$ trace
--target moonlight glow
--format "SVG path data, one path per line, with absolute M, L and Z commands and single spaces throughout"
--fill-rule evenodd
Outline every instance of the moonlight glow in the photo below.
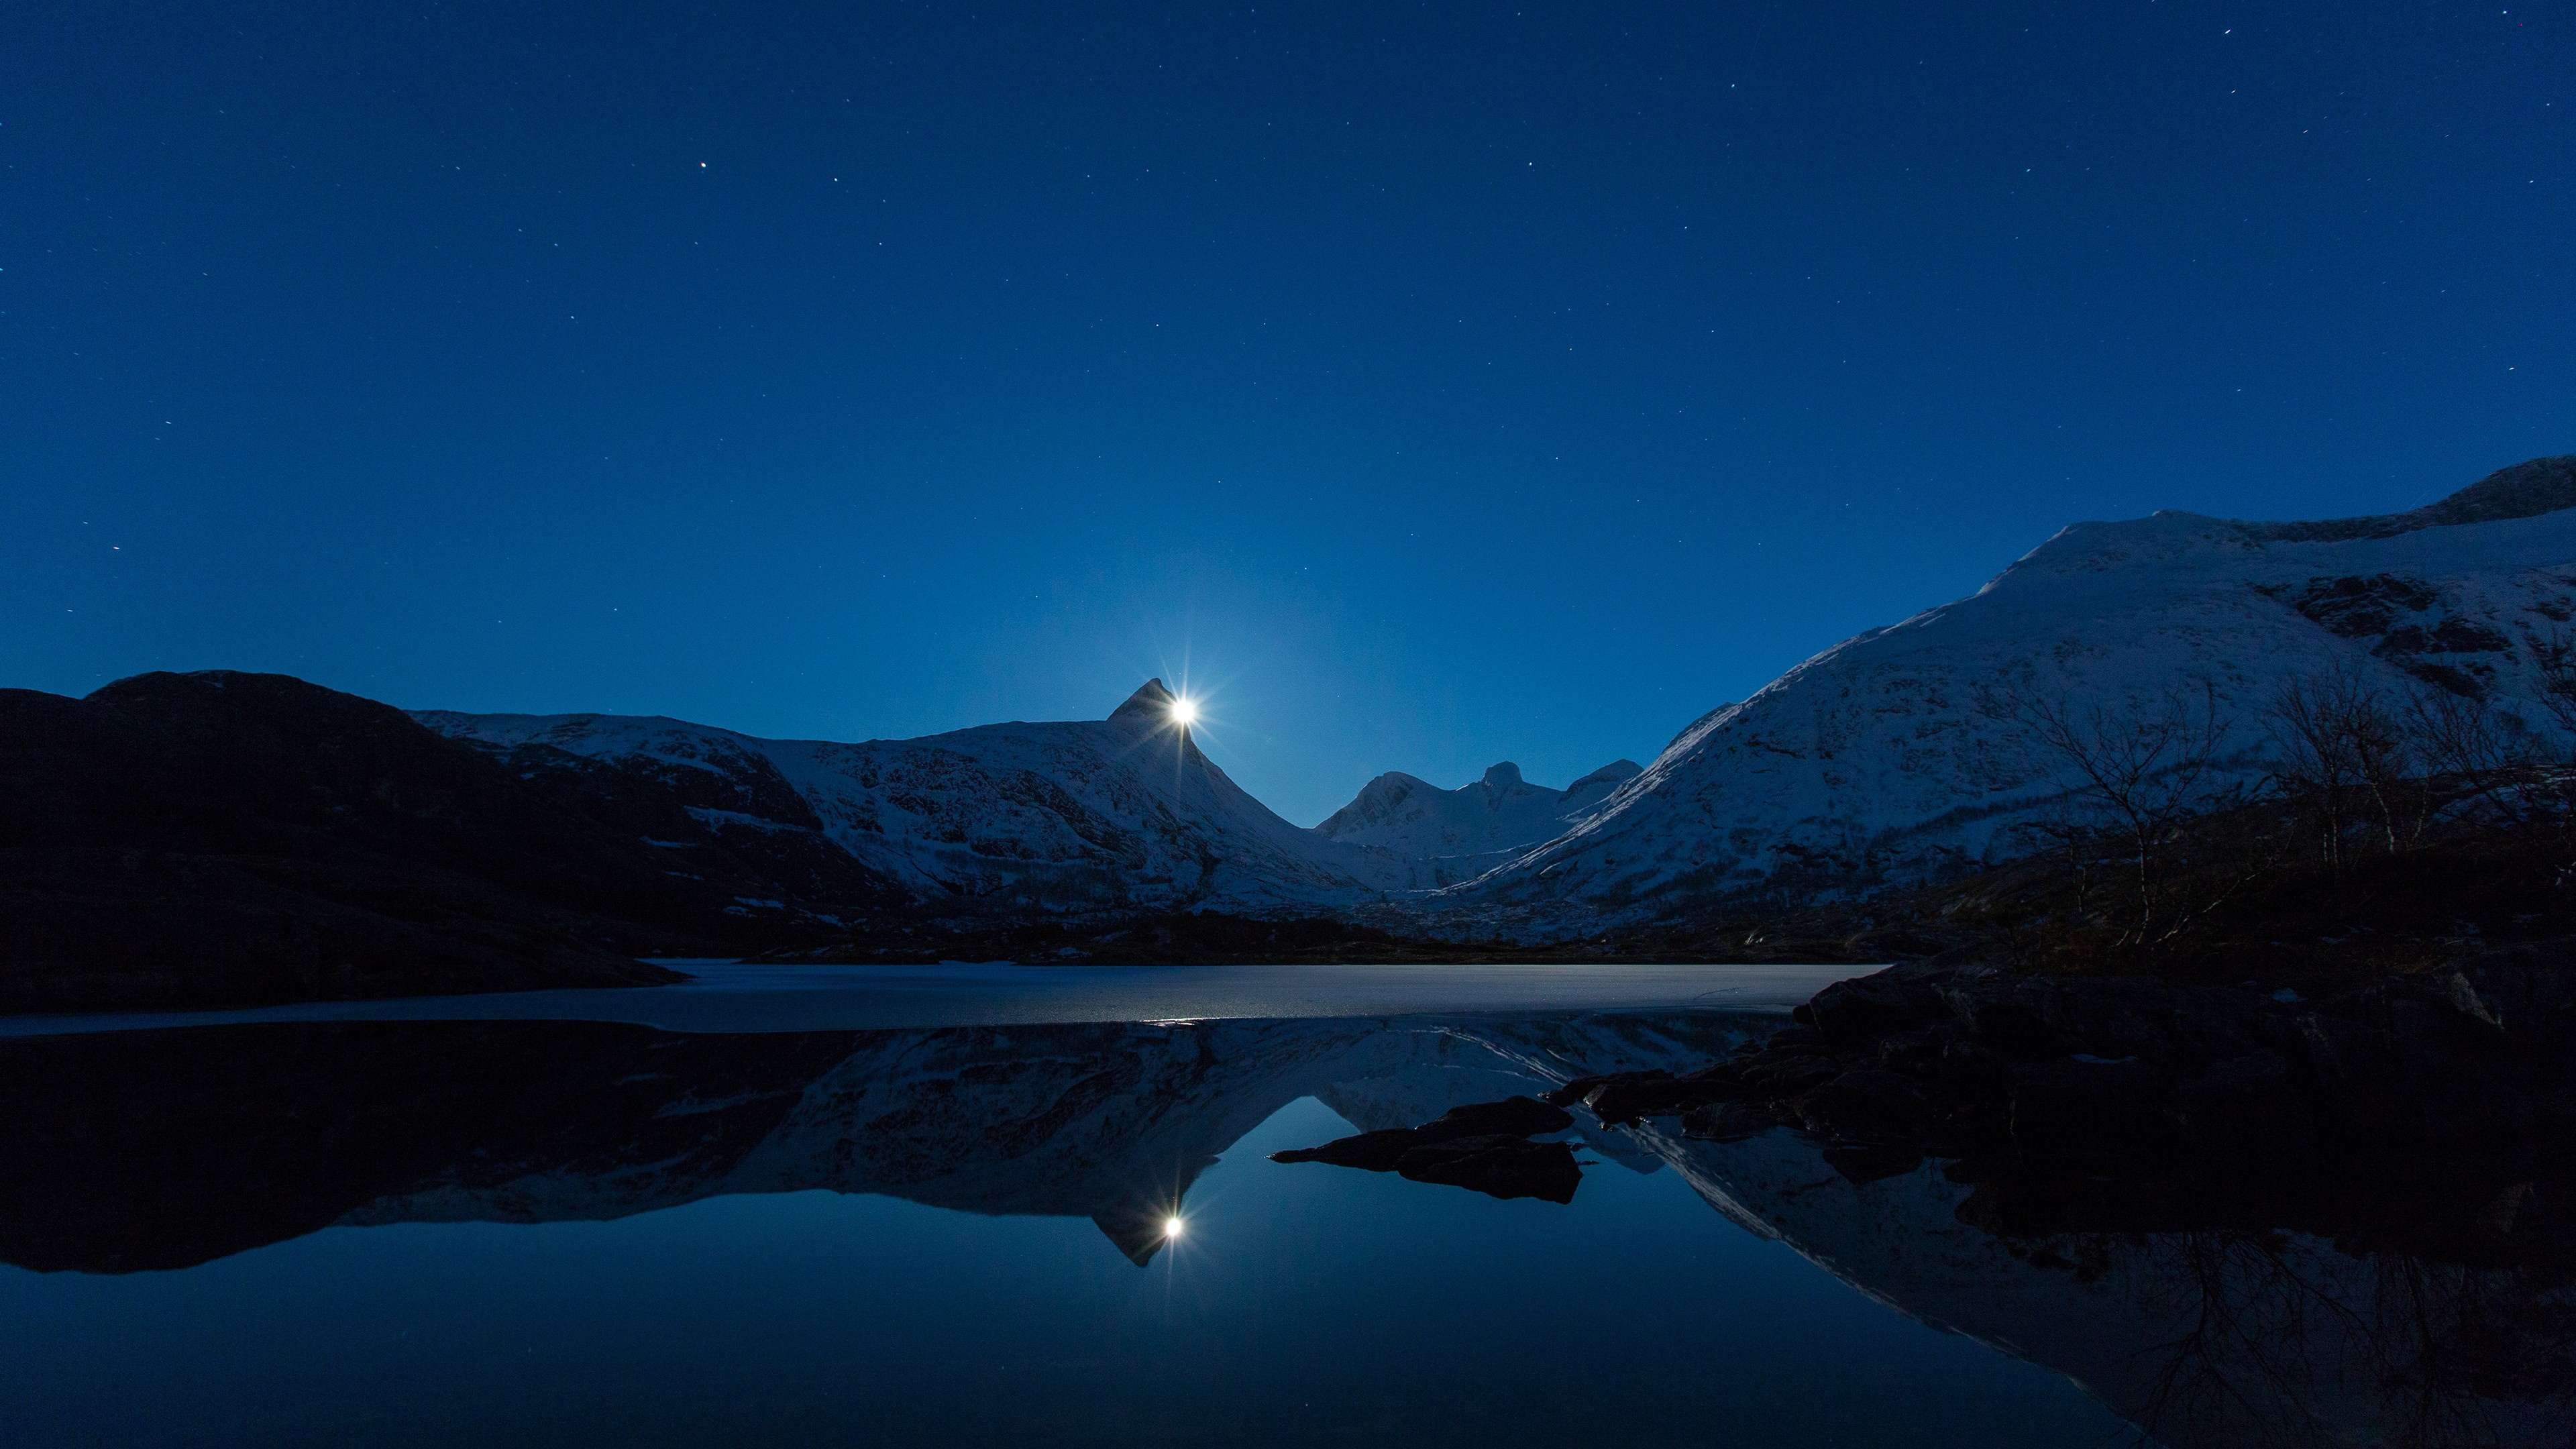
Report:
M 1176 724 L 1187 727 L 1197 719 L 1198 707 L 1195 701 L 1185 698 L 1176 698 L 1171 708 L 1171 717 Z

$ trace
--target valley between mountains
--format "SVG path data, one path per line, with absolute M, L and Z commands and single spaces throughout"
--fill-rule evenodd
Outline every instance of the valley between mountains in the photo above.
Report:
M 2034 719 L 2198 720 L 2189 790 L 2209 809 L 2263 798 L 2285 757 L 2275 708 L 2286 683 L 2331 677 L 2366 695 L 2472 706 L 2491 737 L 2526 752 L 2554 736 L 2552 659 L 2576 613 L 2576 456 L 2520 463 L 2411 513 L 2320 522 L 2245 522 L 2181 513 L 2066 527 L 1973 594 L 1835 645 L 1744 700 L 1711 708 L 1644 764 L 1615 760 L 1559 789 L 1528 781 L 1507 761 L 1456 790 L 1388 772 L 1314 829 L 1296 828 L 1245 792 L 1199 750 L 1161 681 L 1147 681 L 1103 720 L 996 724 L 908 741 L 778 741 L 661 717 L 405 712 L 285 677 L 213 671 L 122 679 L 82 699 L 0 690 L 0 898 L 16 924 L 0 954 L 0 1009 L 184 1005 L 670 979 L 640 957 L 774 953 L 786 959 L 1307 959 L 1756 951 L 1800 918 L 1809 959 L 1888 960 L 1911 949 L 1868 904 L 2063 854 L 2100 802 L 2034 736 Z

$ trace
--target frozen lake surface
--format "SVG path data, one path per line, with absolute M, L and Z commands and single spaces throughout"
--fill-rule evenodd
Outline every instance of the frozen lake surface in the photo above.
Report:
M 1874 968 L 1846 966 L 1544 965 L 1022 966 L 998 963 L 892 967 L 862 966 L 776 967 L 717 961 L 671 961 L 696 979 L 668 987 L 545 991 L 298 1005 L 237 1011 L 0 1017 L 0 1036 L 279 1021 L 555 1019 L 628 1022 L 683 1031 L 741 1032 L 1257 1017 L 1292 1018 L 1484 1011 L 1632 1010 L 1707 1007 L 1785 1011 L 1830 983 Z

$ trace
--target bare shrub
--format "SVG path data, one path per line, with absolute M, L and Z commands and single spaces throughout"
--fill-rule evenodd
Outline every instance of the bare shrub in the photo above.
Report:
M 2532 823 L 2534 803 L 2524 789 L 2534 761 L 2529 733 L 2518 720 L 2499 710 L 2485 691 L 2471 694 L 2430 687 L 2413 694 L 2408 713 L 2415 744 L 2428 771 L 2444 777 L 2468 797 L 2484 805 L 2502 824 L 2523 825 Z
M 2541 686 L 2537 699 L 2557 730 L 2556 757 L 2561 764 L 2576 759 L 2576 643 L 2554 629 L 2546 639 L 2534 638 L 2526 642 Z
M 2181 820 L 2219 805 L 2228 793 L 2217 787 L 2215 768 L 2232 721 L 2221 710 L 2214 686 L 2204 681 L 2195 686 L 2177 685 L 2144 702 L 2076 704 L 2066 696 L 2029 688 L 1982 691 L 1979 711 L 2014 728 L 2063 790 L 2063 796 L 2091 816 L 2099 831 L 2118 840 L 2133 866 L 2135 920 L 2123 934 L 2123 944 L 2151 945 L 2171 937 L 2196 911 L 2166 899 L 2175 829 Z
M 2277 748 L 2273 777 L 2285 795 L 2304 809 L 2315 827 L 2322 860 L 2330 872 L 2339 873 L 2346 864 L 2349 835 L 2360 821 L 2373 818 L 2388 851 L 2421 830 L 2424 814 L 2415 765 L 2416 743 L 2397 711 L 2357 664 L 2290 677 L 2275 693 L 2266 723 Z

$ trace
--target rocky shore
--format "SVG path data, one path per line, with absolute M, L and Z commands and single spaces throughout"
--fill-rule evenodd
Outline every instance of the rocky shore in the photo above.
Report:
M 1788 1125 L 1821 1141 L 1840 1169 L 1860 1179 L 1909 1170 L 1926 1156 L 2079 1171 L 2161 1164 L 2224 1171 L 2240 1163 L 2276 1167 L 2395 1152 L 2496 1151 L 2569 1134 L 2576 1111 L 2576 967 L 2532 953 L 2503 953 L 2447 973 L 2393 978 L 2335 999 L 2307 1000 L 2295 991 L 2027 975 L 1937 957 L 1831 985 L 1795 1012 L 1795 1023 L 1728 1059 L 1677 1075 L 1656 1071 L 1577 1079 L 1548 1095 L 1557 1104 L 1585 1103 L 1605 1124 L 1678 1114 L 1687 1135 L 1729 1141 Z

